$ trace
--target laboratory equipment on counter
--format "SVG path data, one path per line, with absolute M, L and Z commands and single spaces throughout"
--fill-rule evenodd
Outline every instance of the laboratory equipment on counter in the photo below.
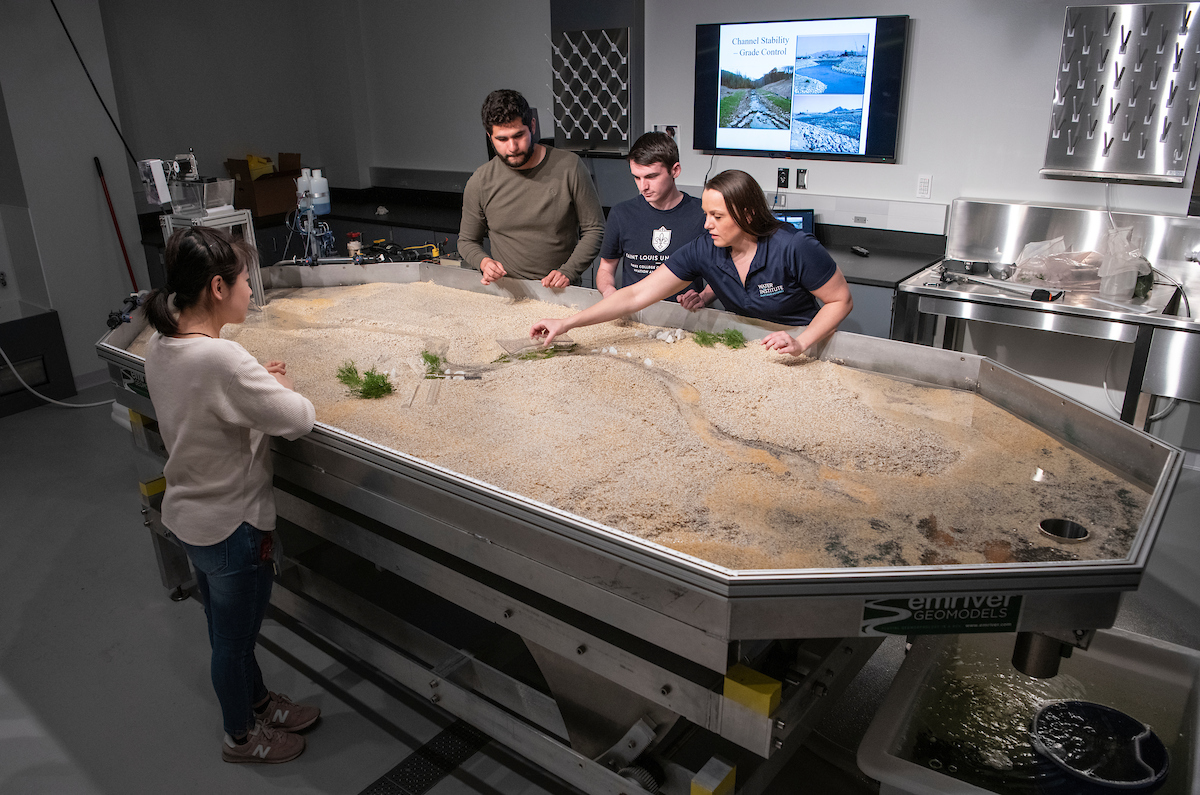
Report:
M 1133 344 L 1133 358 L 1119 417 L 1145 429 L 1154 395 L 1200 402 L 1200 324 L 1191 318 L 1189 296 L 1200 294 L 1200 266 L 1194 261 L 1200 249 L 1200 219 L 1190 218 L 959 198 L 952 205 L 945 260 L 907 279 L 898 288 L 892 338 L 961 349 L 967 322 L 978 322 L 1048 332 L 1046 346 L 1052 345 L 1056 334 Z M 1094 293 L 1068 290 L 1062 298 L 1051 302 L 1033 300 L 998 289 L 1000 285 L 943 281 L 942 274 L 964 264 L 978 274 L 1015 262 L 1026 243 L 1062 236 L 1071 251 L 1095 251 L 1106 229 L 1131 227 L 1142 242 L 1142 253 L 1153 265 L 1156 276 L 1160 279 L 1147 298 L 1117 302 Z

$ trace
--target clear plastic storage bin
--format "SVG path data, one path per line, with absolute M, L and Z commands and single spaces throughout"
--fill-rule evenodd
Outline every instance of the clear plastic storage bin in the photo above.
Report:
M 234 195 L 234 179 L 202 178 L 198 180 L 173 180 L 168 183 L 170 189 L 172 210 L 175 214 L 199 216 L 204 215 L 209 211 L 224 207 L 232 207 Z

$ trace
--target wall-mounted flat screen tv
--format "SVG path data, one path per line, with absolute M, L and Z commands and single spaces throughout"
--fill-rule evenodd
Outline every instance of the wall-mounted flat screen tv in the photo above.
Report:
M 875 17 L 697 25 L 694 130 L 694 147 L 707 153 L 844 160 L 891 163 L 896 161 L 901 99 L 909 17 L 905 16 Z

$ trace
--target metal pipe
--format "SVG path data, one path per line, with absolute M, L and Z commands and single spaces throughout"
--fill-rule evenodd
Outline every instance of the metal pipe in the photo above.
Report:
M 1067 646 L 1061 642 L 1044 634 L 1033 632 L 1018 632 L 1012 658 L 1013 666 L 1023 673 L 1033 678 L 1052 678 L 1058 674 L 1060 661 Z

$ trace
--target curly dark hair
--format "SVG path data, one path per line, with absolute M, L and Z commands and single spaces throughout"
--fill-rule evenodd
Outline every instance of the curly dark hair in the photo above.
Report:
M 494 90 L 486 97 L 481 110 L 482 121 L 486 132 L 490 135 L 494 126 L 512 124 L 519 118 L 521 122 L 532 130 L 533 126 L 533 111 L 527 101 L 519 92 L 509 89 Z

